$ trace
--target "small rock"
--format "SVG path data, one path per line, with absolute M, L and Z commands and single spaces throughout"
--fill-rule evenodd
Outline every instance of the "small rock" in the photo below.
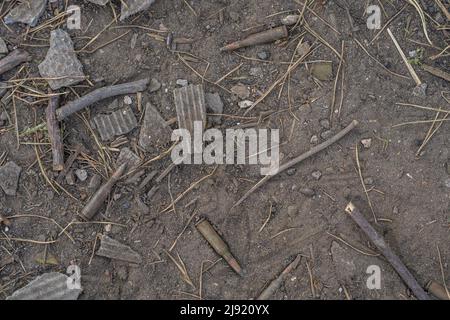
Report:
M 157 91 L 161 88 L 161 84 L 157 79 L 153 78 L 152 78 L 149 85 L 149 89 L 150 93 L 156 92 Z
M 224 105 L 220 96 L 218 93 L 206 93 L 205 96 L 206 107 L 208 112 L 214 114 L 223 114 L 223 109 Z M 222 116 L 210 116 L 211 121 L 216 124 L 221 124 L 221 120 Z
M 117 166 L 119 166 L 123 164 L 123 163 L 127 163 L 126 173 L 130 172 L 138 167 L 138 166 L 141 162 L 141 160 L 138 155 L 137 155 L 133 152 L 127 147 L 123 147 L 120 151 L 119 155 L 116 162 Z
M 11 196 L 15 196 L 18 187 L 18 183 L 20 175 L 22 169 L 15 162 L 10 161 L 3 165 L 0 169 L 0 186 L 7 195 Z
M 296 206 L 288 206 L 288 215 L 289 217 L 293 217 L 297 214 L 297 210 L 298 211 Z
M 367 139 L 363 139 L 361 140 L 361 144 L 365 147 L 363 148 L 369 149 L 371 147 L 372 139 L 368 138 Z
M 320 179 L 322 175 L 321 171 L 317 170 L 313 172 L 312 173 L 312 177 L 317 180 L 319 180 Z
M 4 38 L 0 38 L 0 55 L 5 54 L 6 54 L 8 53 L 8 49 L 6 44 L 4 40 L 2 39 Z
M 317 79 L 321 81 L 327 81 L 331 80 L 333 75 L 332 68 L 332 63 L 326 62 L 320 63 L 314 63 L 312 67 L 311 68 L 311 74 Z
M 394 206 L 393 209 L 393 213 L 394 215 L 398 215 L 399 211 L 398 207 L 396 206 Z
M 76 84 L 84 80 L 85 76 L 83 72 L 83 67 L 81 63 L 78 59 L 74 50 L 73 43 L 68 33 L 59 28 L 51 32 L 50 41 L 50 47 L 44 60 L 38 67 L 42 77 L 47 78 L 59 78 L 57 79 L 49 79 L 47 80 L 50 86 L 53 90 L 58 90 L 58 89 Z
M 422 85 L 416 86 L 413 90 L 413 95 L 421 97 L 426 97 L 427 84 L 425 83 L 420 84 Z
M 300 17 L 299 15 L 289 15 L 282 18 L 281 19 L 281 23 L 284 25 L 288 25 L 288 26 L 296 24 L 299 21 Z
M 150 6 L 150 5 L 154 3 L 155 0 L 122 0 L 121 3 L 122 3 L 121 10 L 120 21 L 124 20 L 130 16 L 135 14 L 141 11 L 147 10 Z
M 317 144 L 319 141 L 319 139 L 317 135 L 313 135 L 310 140 L 310 143 L 313 144 Z
M 128 246 L 121 243 L 105 235 L 101 237 L 100 247 L 96 253 L 96 255 L 109 258 L 128 262 L 138 264 L 142 262 L 142 256 L 136 252 Z
M 73 171 L 74 170 L 68 170 L 70 171 L 66 174 L 65 179 L 67 184 L 72 186 L 73 185 L 75 184 L 75 177 Z
M 321 121 L 319 122 L 322 127 L 322 128 L 326 129 L 330 129 L 330 121 L 327 119 L 321 119 L 323 120 L 319 120 Z
M 130 105 L 132 104 L 132 100 L 130 96 L 126 95 L 124 98 L 124 102 L 126 105 Z
M 242 84 L 237 84 L 239 85 L 236 85 L 231 88 L 231 92 L 237 96 L 241 99 L 247 99 L 250 95 L 250 91 L 246 86 Z
M 260 50 L 257 54 L 258 58 L 262 60 L 268 60 L 270 57 L 270 52 L 269 52 L 265 50 L 261 51 Z
M 286 172 L 288 176 L 291 176 L 295 174 L 297 170 L 296 168 L 291 168 L 286 171 Z
M 88 174 L 86 170 L 82 169 L 76 169 L 75 172 L 76 177 L 82 182 L 84 182 L 87 178 Z
M 16 6 L 4 17 L 4 21 L 6 24 L 21 23 L 27 24 L 32 27 L 36 26 L 37 23 L 40 17 L 44 12 L 46 6 L 47 0 L 29 0 L 27 1 L 22 1 Z
M 309 197 L 313 197 L 315 195 L 315 191 L 313 189 L 309 188 L 304 187 L 306 188 L 302 188 L 298 191 L 302 194 Z
M 176 84 L 182 87 L 184 87 L 188 86 L 188 80 L 182 79 L 178 79 L 177 81 L 176 79 Z
M 367 185 L 373 185 L 374 183 L 374 179 L 370 177 L 368 177 L 364 179 L 364 183 Z
M 165 146 L 170 139 L 172 131 L 160 114 L 156 108 L 148 101 L 145 105 L 145 112 L 144 117 L 140 131 L 139 136 L 139 146 L 145 150 L 149 152 L 160 146 Z
M 332 135 L 332 132 L 329 130 L 325 130 L 327 131 L 322 132 L 320 136 L 321 136 L 321 138 L 325 140 L 329 139 Z
M 249 73 L 251 76 L 258 77 L 262 77 L 263 75 L 263 71 L 261 67 L 254 67 L 250 69 Z
M 450 188 L 450 178 L 446 178 L 448 179 L 445 179 L 444 184 L 446 188 Z
M 240 101 L 238 104 L 238 105 L 241 109 L 245 109 L 253 105 L 253 102 L 248 100 L 243 100 L 245 101 Z

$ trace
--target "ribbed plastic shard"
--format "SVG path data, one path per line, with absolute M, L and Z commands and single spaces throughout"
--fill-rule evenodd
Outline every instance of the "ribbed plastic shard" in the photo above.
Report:
M 140 255 L 128 246 L 121 243 L 103 234 L 101 241 L 100 247 L 96 254 L 103 257 L 134 263 L 138 264 L 142 262 L 142 259 Z
M 68 284 L 71 280 L 69 277 L 63 274 L 55 272 L 51 272 L 39 276 L 24 287 L 14 292 L 11 296 L 7 297 L 7 300 L 76 300 L 82 291 L 82 289 L 77 289 L 69 288 Z
M 96 127 L 100 134 L 101 139 L 105 141 L 109 140 L 116 136 L 122 135 L 128 133 L 134 129 L 137 125 L 137 121 L 135 116 L 130 107 L 126 107 L 107 115 L 102 115 L 96 116 L 93 120 Z
M 174 90 L 174 98 L 176 109 L 177 114 L 178 126 L 181 129 L 186 129 L 193 135 L 194 121 L 201 121 L 203 124 L 203 129 L 206 125 L 206 110 L 205 97 L 204 90 L 202 85 L 191 85 Z

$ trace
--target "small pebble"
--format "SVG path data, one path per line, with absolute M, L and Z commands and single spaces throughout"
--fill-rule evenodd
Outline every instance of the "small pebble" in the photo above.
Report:
M 365 147 L 363 148 L 369 149 L 371 147 L 372 139 L 368 138 L 367 139 L 363 139 L 361 140 L 361 144 Z
M 313 135 L 310 140 L 310 143 L 313 144 L 317 144 L 319 141 L 319 139 L 317 135 Z
M 317 180 L 319 180 L 320 179 L 322 175 L 321 171 L 317 170 L 312 173 L 312 177 Z
M 286 172 L 288 176 L 291 176 L 295 174 L 297 170 L 296 168 L 291 168 L 286 171 Z
M 448 188 L 450 188 L 450 178 L 448 178 L 444 181 L 444 185 Z
M 126 105 L 130 105 L 132 104 L 132 100 L 130 96 L 128 96 L 128 95 L 124 97 L 124 102 Z
M 257 54 L 258 58 L 262 60 L 268 60 L 270 57 L 270 53 L 268 51 L 264 50 L 263 51 L 259 51 Z
M 73 170 L 71 170 L 66 174 L 65 179 L 67 184 L 70 185 L 74 185 L 75 183 L 75 178 L 73 172 Z
M 153 78 L 152 78 L 150 82 L 149 89 L 150 92 L 152 93 L 157 91 L 161 88 L 161 84 L 157 79 Z
M 288 216 L 291 217 L 295 216 L 297 213 L 297 207 L 295 206 L 289 206 L 288 209 Z
M 332 136 L 332 132 L 329 130 L 325 130 L 327 131 L 322 132 L 320 136 L 321 136 L 322 139 L 327 140 Z
M 76 171 L 75 169 L 75 174 L 78 179 L 83 182 L 86 180 L 88 175 L 86 170 L 82 169 L 77 169 Z
M 330 129 L 330 121 L 327 119 L 321 119 L 323 120 L 319 120 L 321 121 L 319 122 L 322 128 L 326 129 Z
M 245 101 L 240 101 L 238 104 L 238 105 L 241 109 L 245 109 L 251 106 L 252 104 L 253 106 L 253 102 L 248 100 L 243 100 Z
M 370 177 L 368 177 L 364 179 L 364 183 L 367 185 L 373 185 L 374 183 L 374 179 Z
M 188 80 L 182 79 L 178 79 L 176 82 L 176 84 L 182 87 L 186 87 L 188 84 Z
M 309 188 L 302 188 L 298 191 L 302 194 L 309 197 L 313 197 L 315 195 L 315 191 L 313 189 Z

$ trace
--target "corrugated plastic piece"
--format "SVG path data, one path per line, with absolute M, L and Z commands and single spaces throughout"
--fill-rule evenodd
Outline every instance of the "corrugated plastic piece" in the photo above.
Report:
M 137 125 L 137 121 L 135 116 L 130 107 L 126 107 L 107 115 L 100 115 L 95 117 L 94 120 L 96 127 L 100 134 L 102 140 L 105 141 L 109 140 L 116 136 L 122 135 L 128 133 L 134 129 Z
M 177 114 L 178 126 L 181 129 L 186 129 L 193 135 L 194 121 L 202 121 L 203 125 L 203 129 L 206 125 L 206 110 L 205 97 L 204 90 L 202 85 L 191 85 L 174 90 L 174 98 L 176 109 Z

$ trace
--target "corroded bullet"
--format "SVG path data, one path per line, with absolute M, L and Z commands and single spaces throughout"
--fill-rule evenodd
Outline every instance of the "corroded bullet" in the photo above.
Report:
M 121 177 L 124 173 L 128 163 L 124 163 L 116 170 L 108 181 L 98 189 L 81 212 L 80 215 L 83 219 L 87 220 L 91 220 L 93 217 L 101 207 L 106 199 L 110 193 L 113 187 L 116 183 Z
M 237 273 L 241 276 L 243 275 L 243 271 L 237 261 L 233 256 L 230 251 L 228 246 L 223 240 L 212 226 L 206 219 L 203 219 L 197 223 L 196 226 L 197 229 L 219 255 L 224 258 L 227 262 L 233 269 Z
M 425 288 L 429 293 L 431 293 L 437 298 L 441 300 L 450 300 L 450 298 L 445 288 L 439 283 L 435 281 L 432 280 L 428 282 Z
M 279 27 L 271 29 L 261 32 L 253 34 L 242 40 L 237 41 L 227 45 L 221 48 L 220 51 L 230 51 L 245 47 L 273 42 L 277 40 L 285 38 L 288 36 L 288 31 L 285 25 Z

